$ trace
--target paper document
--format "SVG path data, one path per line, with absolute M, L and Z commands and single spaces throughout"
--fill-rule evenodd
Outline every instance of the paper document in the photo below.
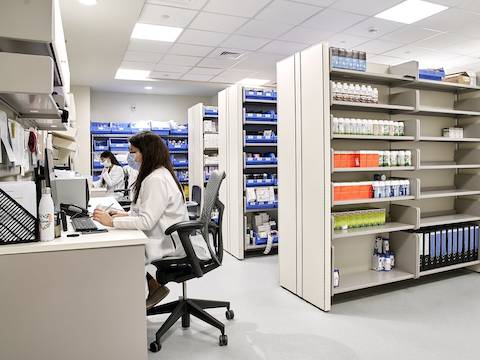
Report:
M 8 128 L 8 120 L 7 115 L 4 111 L 0 111 L 0 138 L 1 142 L 5 148 L 8 159 L 8 161 L 13 162 L 17 161 L 16 160 L 15 156 L 10 140 L 10 132 Z

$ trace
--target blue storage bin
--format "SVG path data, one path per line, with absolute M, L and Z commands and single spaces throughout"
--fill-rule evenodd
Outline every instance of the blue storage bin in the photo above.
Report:
M 184 157 L 178 158 L 174 157 L 176 156 L 171 156 L 171 161 L 173 166 L 176 167 L 188 167 L 188 159 Z
M 255 245 L 266 245 L 267 243 L 267 237 L 261 238 L 258 234 L 254 233 L 254 237 Z M 278 235 L 274 235 L 273 238 L 273 244 L 278 243 Z
M 273 201 L 275 202 L 246 202 L 246 209 L 249 210 L 256 210 L 269 209 L 273 209 L 278 207 L 278 200 Z
M 188 143 L 175 144 L 173 141 L 168 141 L 167 143 L 169 151 L 184 151 L 188 150 Z
M 111 123 L 111 133 L 114 134 L 131 134 L 131 124 L 129 123 Z
M 262 135 L 246 135 L 245 140 L 245 142 L 250 144 L 253 143 L 277 143 L 277 136 L 275 135 L 270 137 L 266 137 Z
M 205 107 L 204 110 L 204 116 L 209 117 L 214 117 L 218 116 L 218 109 L 213 107 Z
M 103 139 L 99 140 L 95 140 L 93 141 L 94 151 L 107 151 L 109 150 L 109 146 L 108 139 Z
M 276 186 L 277 184 L 277 179 L 271 178 L 267 178 L 265 179 L 246 179 L 246 187 L 250 187 L 267 186 Z
M 178 128 L 174 129 L 171 129 L 170 131 L 170 135 L 179 135 L 181 136 L 186 135 L 184 136 L 188 135 L 188 128 Z
M 151 129 L 151 125 L 149 121 L 141 121 L 137 122 L 131 123 L 131 133 L 136 133 L 144 131 L 150 131 Z
M 94 169 L 98 169 L 103 168 L 103 166 L 99 160 L 94 160 L 93 163 L 93 167 Z
M 273 164 L 277 164 L 277 158 L 272 156 L 264 156 L 260 157 L 246 157 L 246 165 L 260 165 Z
M 97 175 L 96 175 L 92 177 L 92 180 L 95 182 L 99 180 L 100 180 L 101 176 Z
M 110 123 L 92 122 L 91 125 L 91 133 L 94 134 L 106 134 L 111 133 L 111 125 Z
M 419 78 L 422 79 L 430 80 L 441 81 L 445 78 L 445 73 L 444 69 L 419 69 Z
M 128 151 L 129 149 L 129 143 L 128 139 L 123 139 L 111 138 L 110 140 L 109 138 L 109 143 L 110 149 L 112 152 L 117 151 Z

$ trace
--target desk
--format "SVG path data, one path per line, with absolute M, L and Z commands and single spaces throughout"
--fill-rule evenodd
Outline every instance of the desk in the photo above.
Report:
M 53 241 L 0 246 L 0 359 L 31 360 L 101 360 L 109 359 L 122 360 L 147 360 L 147 342 L 144 287 L 144 246 L 147 240 L 143 232 L 134 230 L 111 230 L 107 233 L 101 233 L 69 238 L 65 235 Z M 110 197 L 102 198 L 101 204 L 107 206 L 116 200 Z M 95 199 L 92 203 L 93 207 L 100 203 L 100 199 Z

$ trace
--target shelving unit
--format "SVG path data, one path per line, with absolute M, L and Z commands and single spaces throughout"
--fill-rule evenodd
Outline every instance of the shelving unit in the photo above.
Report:
M 189 145 L 189 184 L 191 189 L 194 186 L 198 186 L 203 189 L 206 182 L 211 171 L 218 169 L 219 157 L 218 134 L 218 108 L 214 106 L 209 106 L 199 103 L 188 109 Z
M 253 217 L 260 213 L 267 213 L 273 221 L 278 222 L 278 205 L 262 203 L 247 206 L 246 198 L 248 191 L 256 191 L 260 189 L 272 189 L 276 196 L 278 188 L 276 180 L 277 168 L 277 148 L 276 137 L 270 136 L 263 137 L 263 132 L 269 130 L 276 134 L 277 130 L 276 99 L 276 91 L 270 88 L 254 89 L 244 88 L 240 86 L 232 86 L 219 93 L 219 147 L 220 169 L 226 172 L 227 176 L 220 192 L 220 197 L 223 202 L 229 204 L 224 213 L 224 240 L 225 250 L 237 258 L 242 259 L 250 255 L 257 255 L 262 254 L 266 247 L 251 241 L 247 228 L 253 230 Z M 258 177 L 258 182 L 249 182 L 247 177 L 261 174 L 263 181 Z M 271 253 L 276 252 L 277 247 L 274 242 Z M 247 156 L 247 154 L 259 154 L 259 156 Z
M 480 96 L 480 87 L 422 80 L 418 76 L 418 64 L 415 60 L 393 66 L 369 63 L 367 72 L 331 69 L 328 44 L 319 44 L 277 63 L 277 85 L 281 100 L 278 105 L 278 117 L 289 121 L 279 121 L 278 135 L 281 140 L 277 149 L 281 161 L 278 168 L 279 185 L 279 225 L 283 240 L 280 244 L 280 280 L 282 286 L 323 310 L 330 311 L 333 297 L 339 294 L 419 277 L 433 273 L 464 267 L 468 267 L 480 272 L 479 261 L 453 265 L 420 273 L 418 241 L 412 241 L 410 230 L 436 226 L 480 221 L 480 176 L 474 169 L 480 169 Z M 334 200 L 332 182 L 351 182 L 372 180 L 372 173 L 384 174 L 392 178 L 407 178 L 410 182 L 411 196 L 392 198 L 371 198 L 355 200 Z M 365 150 L 372 151 L 411 150 L 413 163 L 408 167 L 333 168 L 333 154 L 334 150 L 343 151 Z M 333 125 L 332 115 L 336 117 L 401 121 L 405 124 L 405 136 L 381 136 L 332 133 Z M 334 230 L 331 218 L 332 212 L 362 209 L 367 208 L 385 208 L 388 222 L 379 226 Z M 331 81 L 349 82 L 372 85 L 378 88 L 379 104 L 349 102 L 333 100 Z M 390 247 L 395 253 L 395 268 L 389 272 L 370 271 L 375 236 L 390 238 Z M 463 127 L 464 135 L 462 139 L 442 137 L 442 128 Z M 334 268 L 340 269 L 340 285 L 334 289 L 332 282 Z

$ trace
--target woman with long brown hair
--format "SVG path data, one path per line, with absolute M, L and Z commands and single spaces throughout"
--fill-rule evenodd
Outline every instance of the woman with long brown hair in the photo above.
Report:
M 185 254 L 177 234 L 173 234 L 170 238 L 165 235 L 165 230 L 172 225 L 189 219 L 182 188 L 174 173 L 168 148 L 162 139 L 157 135 L 151 132 L 142 132 L 130 138 L 130 152 L 140 166 L 137 178 L 133 186 L 133 203 L 129 212 L 114 211 L 106 212 L 99 210 L 95 210 L 94 219 L 107 226 L 123 229 L 136 229 L 144 231 L 149 238 L 146 247 L 147 260 L 157 259 L 170 256 L 181 256 Z M 167 295 L 169 291 L 165 286 L 160 286 L 148 272 L 147 277 L 149 289 L 149 295 L 147 299 L 147 308 L 152 307 Z

